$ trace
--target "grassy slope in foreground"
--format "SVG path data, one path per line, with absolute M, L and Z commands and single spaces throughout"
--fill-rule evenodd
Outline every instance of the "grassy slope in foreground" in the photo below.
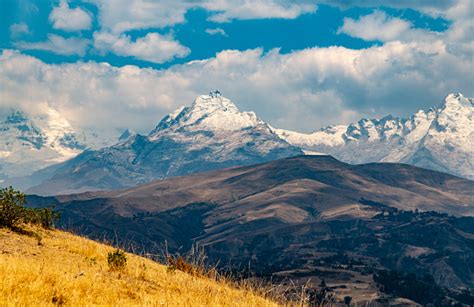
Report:
M 179 271 L 167 272 L 167 267 L 137 255 L 127 254 L 127 267 L 122 274 L 109 271 L 106 258 L 108 252 L 114 248 L 69 233 L 56 230 L 52 231 L 38 230 L 43 238 L 40 246 L 35 238 L 17 234 L 5 229 L 0 229 L 0 300 L 0 304 L 25 305 L 51 305 L 55 304 L 78 305 L 122 305 L 205 306 L 274 306 L 275 304 L 266 300 L 251 292 L 232 288 L 224 283 L 201 277 L 194 277 Z

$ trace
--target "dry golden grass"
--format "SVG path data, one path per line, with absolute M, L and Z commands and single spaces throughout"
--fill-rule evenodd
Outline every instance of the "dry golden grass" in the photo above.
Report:
M 203 277 L 192 276 L 179 271 L 169 272 L 165 266 L 137 255 L 127 254 L 128 259 L 126 269 L 122 272 L 111 272 L 108 268 L 106 256 L 114 248 L 69 233 L 55 230 L 49 231 L 34 229 L 42 235 L 41 245 L 35 238 L 17 234 L 5 229 L 0 229 L 0 306 L 35 306 L 62 305 L 83 306 L 87 305 L 128 306 L 136 305 L 145 306 L 275 306 L 276 304 L 261 297 L 250 291 L 235 289 L 224 281 L 219 282 Z

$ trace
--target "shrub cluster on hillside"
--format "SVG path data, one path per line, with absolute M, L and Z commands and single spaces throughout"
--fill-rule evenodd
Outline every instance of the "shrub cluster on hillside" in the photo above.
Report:
M 6 188 L 0 189 L 0 227 L 5 227 L 14 230 L 19 229 L 22 224 L 29 224 L 27 223 L 38 225 L 46 229 L 53 228 L 55 220 L 59 219 L 60 215 L 58 212 L 54 211 L 54 207 L 38 208 L 29 208 L 25 207 L 26 201 L 26 195 L 10 187 Z
M 125 269 L 127 261 L 127 258 L 125 252 L 119 249 L 114 250 L 116 251 L 110 252 L 108 253 L 107 258 L 108 265 L 110 270 L 115 271 L 121 271 Z

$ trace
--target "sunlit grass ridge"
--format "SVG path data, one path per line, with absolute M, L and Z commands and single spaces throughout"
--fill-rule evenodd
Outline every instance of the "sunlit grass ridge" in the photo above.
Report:
M 36 238 L 17 234 L 6 229 L 0 229 L 0 305 L 33 305 L 37 306 L 52 305 L 107 305 L 200 306 L 275 306 L 273 302 L 268 301 L 252 292 L 233 288 L 224 281 L 218 282 L 208 278 L 189 275 L 179 271 L 169 271 L 166 266 L 136 255 L 127 254 L 127 266 L 120 272 L 110 270 L 107 263 L 107 254 L 115 249 L 113 247 L 98 243 L 66 232 L 55 230 L 37 230 L 42 237 L 41 245 Z

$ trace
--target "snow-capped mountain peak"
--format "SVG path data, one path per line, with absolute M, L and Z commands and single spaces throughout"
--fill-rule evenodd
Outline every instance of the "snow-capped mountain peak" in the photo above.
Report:
M 452 132 L 464 133 L 473 132 L 472 124 L 474 120 L 474 99 L 465 97 L 460 93 L 458 94 L 451 94 L 447 96 L 444 103 L 438 112 L 437 117 L 437 124 L 439 129 L 444 130 L 448 130 Z
M 200 95 L 195 99 L 190 108 L 192 113 L 205 113 L 209 114 L 217 111 L 230 112 L 236 113 L 240 111 L 232 101 L 225 97 L 221 95 Z
M 472 107 L 474 102 L 474 99 L 465 97 L 462 93 L 452 93 L 448 95 L 447 96 L 443 104 L 444 106 L 449 107 L 456 107 L 460 106 L 465 107 Z
M 0 129 L 3 141 L 0 145 L 0 150 L 4 153 L 3 156 L 6 156 L 8 152 L 13 152 L 15 145 L 32 148 L 37 150 L 41 148 L 46 141 L 46 136 L 42 133 L 40 128 L 28 118 L 26 114 L 20 110 L 15 110 L 10 108 L 1 111 L 4 120 L 0 122 Z
M 249 127 L 254 127 L 264 122 L 260 121 L 254 112 L 241 112 L 232 101 L 222 96 L 209 96 L 206 95 L 197 97 L 184 120 L 190 125 L 199 125 L 202 129 L 217 130 L 238 130 Z
M 228 99 L 215 92 L 213 94 L 198 96 L 190 106 L 180 108 L 164 117 L 156 127 L 147 135 L 135 134 L 112 146 L 93 151 L 89 151 L 66 162 L 53 176 L 36 187 L 31 191 L 38 192 L 61 193 L 99 189 L 118 188 L 135 185 L 153 180 L 205 171 L 220 168 L 260 163 L 280 158 L 304 154 L 302 150 L 289 144 L 276 135 L 267 124 L 258 118 L 254 112 L 242 112 Z
M 176 130 L 178 129 L 192 131 L 210 131 L 217 133 L 224 131 L 234 131 L 266 124 L 261 120 L 257 116 L 254 112 L 241 112 L 231 100 L 220 95 L 202 95 L 197 97 L 189 107 L 181 107 L 164 117 L 158 125 L 148 136 L 152 139 L 156 139 L 166 130 Z
M 0 181 L 12 177 L 18 177 L 28 175 L 37 170 L 53 164 L 62 162 L 75 156 L 87 148 L 98 148 L 98 144 L 110 145 L 117 139 L 115 138 L 105 141 L 102 132 L 100 137 L 92 136 L 91 132 L 86 130 L 78 130 L 73 128 L 67 119 L 62 116 L 58 111 L 52 108 L 48 108 L 39 114 L 28 114 L 22 110 L 5 107 L 0 108 Z
M 278 129 L 274 131 L 284 140 L 307 151 L 321 152 L 333 155 L 337 158 L 350 163 L 382 162 L 402 162 L 451 173 L 470 178 L 474 178 L 474 100 L 459 94 L 449 94 L 438 108 L 431 108 L 426 111 L 420 110 L 407 118 L 401 118 L 389 116 L 379 119 L 362 119 L 352 124 L 322 128 L 313 133 L 307 134 Z

